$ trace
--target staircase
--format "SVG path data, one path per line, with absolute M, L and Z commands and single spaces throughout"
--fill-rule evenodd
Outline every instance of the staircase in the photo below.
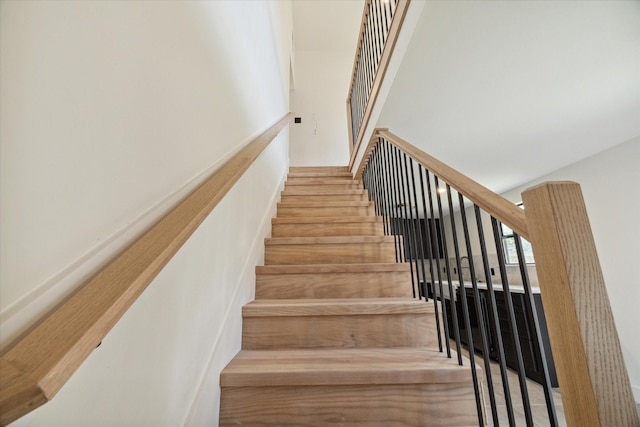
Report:
M 220 425 L 311 426 L 472 426 L 478 423 L 470 368 L 467 360 L 462 367 L 438 351 L 433 304 L 412 298 L 409 265 L 395 263 L 394 237 L 384 236 L 382 220 L 376 216 L 360 181 L 353 180 L 346 167 L 291 167 L 272 227 L 272 238 L 265 240 L 265 265 L 256 268 L 256 300 L 243 307 L 242 349 L 221 373 Z

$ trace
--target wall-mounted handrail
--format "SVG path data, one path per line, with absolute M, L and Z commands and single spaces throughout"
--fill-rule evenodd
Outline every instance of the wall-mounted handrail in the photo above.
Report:
M 360 176 L 366 164 L 369 154 L 379 137 L 383 137 L 408 154 L 417 162 L 444 180 L 466 197 L 527 240 L 529 235 L 524 212 L 511 202 L 449 166 L 414 146 L 386 129 L 375 129 L 355 176 Z
M 496 426 L 500 417 L 496 388 L 503 387 L 502 396 L 510 425 L 517 425 L 515 405 L 519 398 L 526 424 L 533 425 L 533 411 L 527 376 L 540 383 L 544 392 L 549 425 L 560 426 L 551 389 L 560 384 L 564 418 L 569 426 L 640 427 L 640 418 L 637 412 L 582 195 L 578 184 L 565 182 L 545 183 L 522 192 L 523 210 L 385 129 L 376 129 L 357 171 L 378 214 L 383 217 L 385 233 L 395 235 L 397 262 L 409 262 L 414 298 L 433 299 L 439 348 L 453 358 L 454 339 L 459 364 L 467 363 L 460 355 L 461 345 L 467 346 L 478 410 L 478 425 L 484 426 L 490 416 Z M 483 393 L 474 368 L 483 362 L 487 392 Z M 531 241 L 535 265 L 525 255 L 523 237 Z M 529 277 L 529 269 L 536 267 L 538 287 L 533 286 Z M 507 367 L 517 372 L 517 388 L 507 376 Z M 498 368 L 500 377 L 490 373 Z M 493 243 L 496 253 L 489 252 Z
M 208 178 L 188 196 L 113 260 L 67 301 L 4 353 L 0 360 L 0 425 L 6 425 L 52 399 L 60 389 L 157 275 L 269 144 L 290 121 L 293 114 L 289 113 L 236 154 Z
M 351 81 L 346 102 L 349 143 L 351 157 L 349 167 L 353 166 L 383 80 L 386 72 L 410 2 L 410 0 L 367 0 L 364 7 L 359 37 L 357 45 Z

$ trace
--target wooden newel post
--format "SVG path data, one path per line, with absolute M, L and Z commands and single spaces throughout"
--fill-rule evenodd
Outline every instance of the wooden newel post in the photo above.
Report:
M 599 426 L 604 427 L 636 427 L 640 424 L 608 298 L 580 186 L 572 182 L 549 182 L 526 190 L 522 195 L 524 204 L 530 240 L 533 247 L 538 277 L 567 423 L 571 427 Z

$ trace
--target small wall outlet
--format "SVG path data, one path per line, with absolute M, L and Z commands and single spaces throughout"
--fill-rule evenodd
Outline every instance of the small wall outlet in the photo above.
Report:
M 302 123 L 302 118 L 300 117 L 295 117 L 294 119 L 294 123 L 299 124 L 297 123 Z

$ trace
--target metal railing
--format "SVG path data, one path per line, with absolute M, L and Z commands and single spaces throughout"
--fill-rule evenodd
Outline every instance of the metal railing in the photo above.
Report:
M 382 216 L 385 233 L 395 237 L 397 261 L 411 264 L 413 296 L 434 304 L 439 348 L 450 357 L 456 357 L 460 365 L 470 363 L 476 398 L 479 425 L 499 425 L 506 415 L 497 408 L 504 408 L 509 425 L 516 425 L 515 406 L 521 407 L 527 425 L 533 426 L 532 406 L 527 376 L 539 381 L 544 391 L 549 426 L 558 426 L 552 388 L 555 373 L 548 343 L 543 340 L 541 329 L 546 330 L 539 305 L 530 282 L 521 237 L 516 233 L 512 234 L 517 265 L 508 265 L 504 255 L 504 235 L 502 223 L 467 197 L 464 191 L 426 167 L 386 138 L 378 135 L 374 139 L 368 160 L 362 170 L 362 179 L 378 215 Z M 486 382 L 489 403 L 486 409 L 483 403 L 482 382 Z M 477 364 L 484 370 L 484 378 L 478 378 Z M 498 388 L 502 388 L 503 402 L 497 400 Z M 465 257 L 469 262 L 468 266 L 462 264 Z M 499 378 L 491 374 L 497 370 Z
M 351 82 L 347 99 L 347 105 L 350 145 L 351 152 L 356 152 L 362 138 L 362 131 L 366 125 L 389 59 L 393 47 L 389 40 L 395 40 L 409 0 L 367 0 L 364 7 L 363 15 L 354 63 Z

